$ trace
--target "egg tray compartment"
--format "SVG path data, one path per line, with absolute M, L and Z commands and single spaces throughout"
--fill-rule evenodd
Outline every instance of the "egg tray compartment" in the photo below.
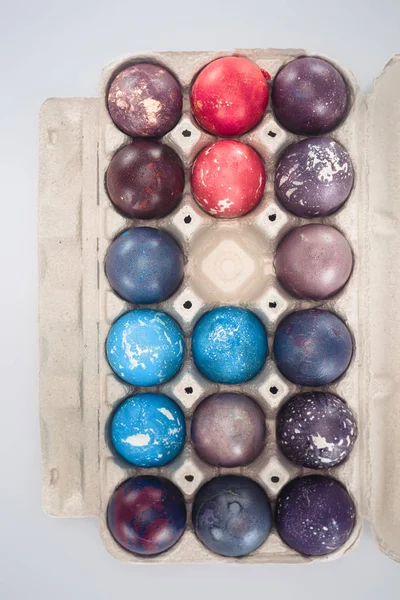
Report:
M 362 301 L 370 284 L 369 256 L 377 251 L 368 247 L 369 201 L 367 174 L 362 150 L 368 130 L 367 105 L 350 73 L 338 67 L 346 79 L 352 103 L 346 119 L 331 135 L 349 151 L 355 169 L 355 184 L 348 202 L 333 216 L 311 221 L 328 223 L 340 229 L 351 243 L 356 262 L 350 281 L 336 297 L 321 303 L 294 300 L 276 282 L 273 266 L 274 252 L 281 237 L 294 226 L 310 222 L 287 213 L 274 198 L 273 169 L 282 150 L 300 138 L 287 132 L 275 121 L 270 102 L 265 116 L 253 130 L 238 138 L 256 149 L 263 158 L 267 174 L 267 183 L 263 199 L 255 210 L 238 220 L 213 219 L 199 208 L 190 194 L 190 169 L 196 154 L 215 138 L 202 130 L 191 116 L 189 94 L 194 77 L 203 66 L 217 57 L 233 54 L 248 57 L 274 76 L 284 64 L 306 52 L 295 50 L 243 50 L 232 52 L 204 52 L 141 54 L 111 65 L 104 70 L 100 99 L 52 99 L 43 104 L 41 116 L 40 205 L 39 225 L 40 247 L 41 417 L 43 460 L 43 498 L 46 511 L 57 516 L 100 516 L 103 539 L 108 550 L 120 560 L 135 562 L 309 562 L 317 559 L 298 555 L 282 542 L 274 529 L 264 544 L 248 556 L 236 560 L 211 553 L 197 540 L 190 525 L 191 504 L 200 484 L 221 473 L 242 473 L 261 483 L 273 504 L 282 486 L 295 476 L 311 471 L 294 466 L 282 456 L 275 443 L 275 418 L 279 407 L 300 388 L 287 381 L 278 371 L 271 356 L 274 331 L 282 316 L 294 310 L 314 306 L 329 308 L 345 320 L 354 336 L 355 348 L 350 367 L 338 382 L 324 388 L 346 399 L 358 419 L 360 437 L 346 463 L 328 471 L 346 485 L 357 506 L 357 524 L 346 545 L 324 559 L 339 556 L 348 551 L 359 538 L 364 515 L 373 519 L 371 508 L 373 456 L 366 441 L 370 438 L 370 412 L 364 395 L 372 388 L 367 378 L 371 365 L 370 330 L 364 319 L 373 313 L 370 303 Z M 104 258 L 112 238 L 127 227 L 139 225 L 157 226 L 172 234 L 181 245 L 188 260 L 183 284 L 171 298 L 156 306 L 176 319 L 185 332 L 187 351 L 185 361 L 177 376 L 157 389 L 175 399 L 184 411 L 189 431 L 183 452 L 171 463 L 159 469 L 136 469 L 114 456 L 108 441 L 108 423 L 113 410 L 124 398 L 139 391 L 116 378 L 106 360 L 104 346 L 112 322 L 131 307 L 112 292 L 104 273 Z M 162 140 L 177 151 L 185 166 L 186 182 L 183 200 L 173 213 L 160 220 L 133 221 L 123 218 L 112 206 L 104 185 L 105 173 L 116 150 L 131 140 L 112 123 L 105 104 L 107 87 L 113 76 L 127 65 L 144 60 L 167 67 L 181 83 L 184 96 L 182 119 Z M 108 531 L 105 517 L 108 501 L 116 486 L 128 477 L 143 472 L 167 476 L 183 491 L 188 509 L 188 527 L 179 542 L 166 553 L 150 558 L 135 556 L 118 545 Z M 216 305 L 239 305 L 254 311 L 262 320 L 269 334 L 270 356 L 260 374 L 246 385 L 220 386 L 204 379 L 194 367 L 190 354 L 190 335 L 198 318 Z M 209 394 L 226 389 L 242 391 L 257 399 L 266 414 L 268 434 L 265 450 L 250 466 L 236 469 L 220 469 L 204 464 L 196 455 L 190 443 L 190 419 L 196 406 Z M 400 455 L 400 441 L 395 444 Z M 396 80 L 399 86 L 400 68 Z

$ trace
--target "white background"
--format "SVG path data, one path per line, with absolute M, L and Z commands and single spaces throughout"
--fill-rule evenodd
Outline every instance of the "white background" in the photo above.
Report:
M 55 520 L 42 513 L 41 506 L 38 410 L 37 277 L 37 119 L 40 103 L 49 96 L 97 96 L 101 67 L 121 55 L 142 50 L 178 50 L 229 49 L 237 47 L 298 47 L 326 54 L 352 69 L 365 92 L 392 54 L 400 51 L 400 3 L 396 0 L 353 1 L 333 0 L 262 1 L 248 0 L 204 0 L 180 2 L 172 0 L 112 0 L 108 2 L 97 0 L 0 0 L 0 47 L 1 93 L 0 97 L 1 209 L 1 346 L 0 448 L 1 452 L 0 515 L 0 600 L 31 599 L 79 600 L 128 598 L 133 600 L 226 598 L 230 600 L 256 598 L 347 600 L 399 599 L 400 567 L 379 552 L 368 529 L 358 547 L 345 559 L 311 566 L 134 566 L 121 564 L 106 553 L 99 538 L 97 520 Z

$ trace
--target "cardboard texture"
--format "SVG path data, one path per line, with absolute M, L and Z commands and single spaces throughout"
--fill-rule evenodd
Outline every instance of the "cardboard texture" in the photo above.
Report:
M 282 65 L 305 52 L 300 50 L 237 50 L 233 52 L 197 52 L 142 54 L 114 63 L 103 71 L 100 98 L 48 99 L 41 108 L 40 119 L 39 253 L 40 257 L 40 392 L 43 474 L 43 502 L 45 510 L 55 516 L 99 516 L 102 534 L 107 549 L 120 560 L 132 562 L 234 562 L 238 563 L 311 562 L 317 559 L 299 555 L 283 544 L 274 529 L 261 547 L 247 557 L 232 559 L 212 554 L 196 539 L 190 524 L 191 504 L 199 486 L 212 477 L 227 471 L 250 476 L 262 485 L 273 502 L 286 481 L 307 471 L 290 463 L 276 450 L 274 420 L 280 405 L 300 388 L 287 381 L 276 369 L 271 354 L 260 374 L 249 383 L 234 387 L 256 398 L 266 413 L 268 433 L 266 449 L 249 467 L 228 470 L 208 466 L 197 458 L 188 439 L 182 454 L 164 468 L 144 470 L 171 478 L 183 491 L 188 507 L 188 528 L 178 543 L 163 555 L 147 558 L 131 555 L 116 543 L 108 531 L 105 518 L 108 501 L 117 484 L 144 469 L 127 468 L 115 460 L 108 444 L 107 424 L 113 410 L 122 399 L 140 390 L 117 380 L 106 361 L 104 345 L 112 321 L 131 307 L 112 292 L 104 273 L 104 257 L 111 240 L 126 227 L 140 223 L 123 218 L 114 209 L 105 191 L 104 174 L 115 151 L 130 140 L 113 125 L 106 108 L 105 95 L 110 79 L 125 66 L 144 59 L 164 65 L 173 72 L 183 86 L 184 104 L 181 121 L 161 140 L 177 150 L 186 168 L 185 196 L 175 211 L 164 219 L 145 222 L 169 231 L 180 242 L 188 259 L 184 283 L 170 299 L 156 306 L 175 317 L 185 332 L 188 352 L 182 369 L 174 379 L 158 388 L 181 404 L 188 422 L 199 402 L 211 393 L 228 388 L 205 380 L 195 369 L 190 354 L 190 335 L 197 318 L 217 304 L 237 304 L 253 310 L 266 325 L 271 349 L 275 326 L 284 315 L 296 309 L 319 305 L 333 310 L 347 322 L 355 339 L 355 352 L 349 369 L 339 381 L 325 388 L 346 399 L 359 421 L 360 437 L 347 462 L 329 471 L 347 487 L 357 505 L 357 525 L 345 546 L 320 560 L 335 558 L 349 551 L 359 538 L 364 518 L 371 520 L 381 550 L 400 561 L 400 418 L 398 352 L 396 343 L 400 336 L 400 321 L 396 313 L 396 285 L 400 276 L 400 262 L 397 257 L 400 212 L 395 202 L 400 189 L 399 153 L 400 149 L 400 57 L 394 58 L 382 73 L 369 97 L 360 96 L 354 77 L 338 65 L 350 88 L 351 108 L 345 122 L 330 135 L 344 145 L 352 157 L 356 178 L 350 199 L 337 214 L 317 221 L 332 224 L 342 231 L 352 245 L 356 264 L 348 285 L 337 296 L 322 303 L 299 301 L 288 296 L 276 282 L 273 266 L 274 251 L 280 239 L 291 227 L 308 222 L 285 212 L 274 199 L 273 174 L 276 159 L 288 144 L 300 138 L 281 129 L 269 107 L 260 125 L 239 139 L 253 146 L 264 159 L 268 179 L 262 203 L 248 215 L 232 221 L 215 220 L 200 209 L 190 194 L 189 173 L 195 155 L 215 138 L 201 130 L 190 114 L 189 90 L 194 77 L 205 64 L 220 56 L 234 54 L 248 57 L 274 76 Z

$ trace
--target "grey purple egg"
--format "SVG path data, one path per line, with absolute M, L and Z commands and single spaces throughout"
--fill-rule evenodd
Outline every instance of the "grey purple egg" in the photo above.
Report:
M 351 451 L 357 438 L 357 425 L 354 415 L 346 403 L 334 394 L 316 391 L 311 391 L 295 395 L 284 404 L 278 414 L 276 424 L 276 436 L 278 445 L 283 454 L 292 462 L 303 467 L 315 469 L 325 469 L 333 467 L 343 462 Z
M 340 123 L 345 116 L 348 105 L 348 92 L 346 84 L 342 76 L 337 69 L 325 60 L 314 57 L 300 57 L 290 62 L 279 71 L 274 81 L 272 95 L 273 109 L 278 120 L 287 130 L 300 135 L 319 135 L 330 131 Z
M 131 137 L 162 137 L 176 125 L 180 118 L 182 110 L 182 94 L 179 83 L 169 71 L 159 65 L 148 63 L 139 63 L 130 66 L 118 73 L 111 83 L 108 94 L 108 109 L 111 117 L 117 127 Z
M 304 218 L 322 217 L 331 214 L 339 209 L 349 197 L 353 185 L 354 175 L 352 163 L 349 155 L 345 148 L 335 141 L 328 137 L 306 139 L 291 145 L 283 152 L 277 164 L 275 174 L 275 190 L 279 200 L 288 211 Z
M 336 315 L 330 311 L 319 309 L 309 309 L 294 312 L 285 317 L 279 324 L 275 334 L 273 350 L 277 367 L 287 379 L 297 384 L 308 386 L 320 386 L 329 384 L 339 378 L 346 370 L 350 362 L 353 350 L 352 337 L 345 323 Z
M 191 434 L 192 442 L 197 453 L 204 461 L 212 465 L 223 467 L 237 467 L 247 465 L 257 457 L 264 447 L 266 435 L 265 415 L 257 402 L 245 394 L 227 392 L 213 394 L 200 403 L 192 417 Z
M 267 538 L 271 529 L 272 517 L 269 499 L 261 486 L 247 477 L 234 475 L 227 475 L 212 479 L 201 487 L 195 498 L 192 513 L 192 520 L 195 533 L 202 543 L 210 550 L 220 555 L 235 557 L 244 556 L 257 549 Z
M 337 293 L 347 282 L 351 274 L 353 263 L 353 257 L 351 247 L 343 234 L 333 227 L 321 224 L 308 224 L 292 230 L 283 238 L 278 247 L 275 258 L 275 270 L 279 281 L 286 291 L 297 298 L 316 300 L 323 300 Z
M 278 533 L 285 543 L 299 553 L 310 556 L 315 556 L 329 554 L 344 545 L 350 536 L 355 526 L 356 514 L 354 503 L 344 486 L 336 480 L 330 477 L 319 475 L 310 475 L 293 479 L 280 492 L 276 505 L 275 520 Z

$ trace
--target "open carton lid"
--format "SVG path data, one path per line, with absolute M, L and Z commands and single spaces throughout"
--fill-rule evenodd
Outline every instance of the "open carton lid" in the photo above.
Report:
M 372 523 L 380 550 L 395 560 L 400 561 L 400 319 L 399 309 L 400 255 L 400 54 L 388 63 L 375 83 L 371 94 L 366 97 L 360 108 L 361 116 L 364 123 L 365 143 L 361 148 L 363 168 L 363 204 L 360 208 L 360 244 L 361 277 L 359 303 L 361 340 L 359 344 L 360 374 L 360 404 L 364 421 L 361 456 L 364 462 L 364 515 Z

